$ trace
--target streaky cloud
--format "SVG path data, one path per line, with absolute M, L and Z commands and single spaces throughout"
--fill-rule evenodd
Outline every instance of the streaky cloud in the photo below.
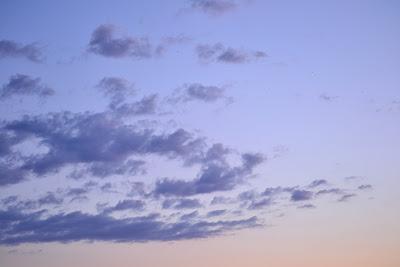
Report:
M 265 52 L 261 51 L 249 51 L 241 49 L 238 49 L 230 47 L 226 47 L 220 43 L 214 44 L 203 44 L 197 45 L 195 51 L 199 60 L 202 62 L 207 63 L 216 62 L 220 63 L 235 64 L 241 64 L 245 63 L 259 59 L 265 58 L 267 56 Z

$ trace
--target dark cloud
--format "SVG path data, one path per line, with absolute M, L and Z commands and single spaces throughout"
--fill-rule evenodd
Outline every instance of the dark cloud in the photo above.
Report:
M 124 117 L 142 115 L 148 115 L 155 114 L 157 109 L 157 101 L 158 97 L 156 93 L 148 96 L 143 97 L 142 99 L 134 102 L 128 102 L 127 97 L 132 95 L 135 93 L 134 86 L 126 80 L 121 78 L 115 77 L 105 77 L 96 85 L 104 95 L 110 98 L 109 108 L 112 112 L 114 116 L 120 117 Z
M 35 95 L 41 97 L 46 97 L 54 95 L 55 91 L 51 88 L 43 84 L 42 83 L 40 78 L 33 78 L 27 75 L 21 74 L 15 74 L 9 78 L 9 81 L 1 87 L 0 96 L 0 100 L 2 100 L 15 96 Z
M 220 210 L 215 210 L 208 212 L 206 216 L 209 218 L 211 217 L 215 217 L 220 216 L 226 214 L 227 210 L 226 209 L 222 209 Z
M 336 194 L 336 195 L 340 194 L 344 194 L 343 190 L 338 188 L 331 188 L 329 189 L 325 189 L 317 191 L 316 195 L 332 194 Z
M 265 193 L 260 194 L 257 192 L 253 190 L 244 191 L 238 195 L 238 199 L 241 203 L 241 207 L 246 207 L 251 210 L 256 210 L 264 208 L 269 206 L 273 204 L 272 197 L 273 196 L 277 194 L 279 194 L 283 192 L 280 188 L 275 188 L 273 193 L 269 193 L 265 194 Z M 264 197 L 267 196 L 269 197 Z
M 257 198 L 258 196 L 257 192 L 256 192 L 253 190 L 248 190 L 243 192 L 238 195 L 238 199 L 241 201 L 251 201 Z
M 228 0 L 190 0 L 191 6 L 192 8 L 213 16 L 220 15 L 228 12 L 234 10 L 237 6 L 238 5 L 234 2 L 236 1 Z
M 110 104 L 110 108 L 113 108 L 125 101 L 127 96 L 132 95 L 135 93 L 134 86 L 126 80 L 122 78 L 116 77 L 103 77 L 105 78 L 101 79 L 97 85 L 97 87 L 103 94 L 111 99 Z
M 264 161 L 264 157 L 260 154 L 251 154 L 247 153 L 242 155 L 242 165 L 237 167 L 231 167 L 227 165 L 210 164 L 203 167 L 198 177 L 191 181 L 164 179 L 157 182 L 154 192 L 155 195 L 165 195 L 186 196 L 198 194 L 209 193 L 219 191 L 226 191 L 231 190 L 241 183 L 246 176 L 250 175 L 255 167 Z
M 181 88 L 176 91 L 175 95 L 169 100 L 173 103 L 184 102 L 196 101 L 200 101 L 208 103 L 215 102 L 222 99 L 229 99 L 225 95 L 225 88 L 221 87 L 208 85 L 204 85 L 199 83 L 194 83 L 190 84 L 186 84 Z
M 3 199 L 1 199 L 1 202 L 2 204 L 7 206 L 14 203 L 18 200 L 18 196 L 14 195 L 7 197 Z
M 262 191 L 262 195 L 265 196 L 271 197 L 282 193 L 291 193 L 298 187 L 269 187 L 265 189 L 263 193 Z
M 86 177 L 90 175 L 101 178 L 105 178 L 114 175 L 133 175 L 142 174 L 146 173 L 145 162 L 141 160 L 136 160 L 130 159 L 123 162 L 101 162 L 87 163 L 88 167 L 75 170 L 71 173 L 68 177 L 75 179 L 81 179 Z
M 172 159 L 177 158 L 187 162 L 192 162 L 196 159 L 202 159 L 203 149 L 206 145 L 203 138 L 196 138 L 187 131 L 180 129 L 168 134 L 156 134 L 151 130 L 146 129 L 140 130 L 130 125 L 126 125 L 122 121 L 111 117 L 104 113 L 76 113 L 62 112 L 38 116 L 26 116 L 19 120 L 4 123 L 1 131 L 23 136 L 17 143 L 34 138 L 39 139 L 41 146 L 45 147 L 47 152 L 21 158 L 20 166 L 16 168 L 7 165 L 1 169 L 3 173 L 1 185 L 16 183 L 24 179 L 27 172 L 40 176 L 59 171 L 63 167 L 69 165 L 76 166 L 77 164 L 84 165 L 83 171 L 95 176 L 104 177 L 113 174 L 135 173 L 141 171 L 144 163 L 140 160 L 132 160 L 131 156 L 144 156 L 150 154 L 162 156 Z M 5 140 L 6 144 L 2 144 L 3 150 L 7 150 L 17 142 Z M 77 172 L 74 177 L 81 177 L 82 173 Z
M 144 210 L 145 204 L 145 202 L 140 200 L 132 200 L 126 199 L 128 200 L 124 200 L 120 201 L 115 205 L 111 207 L 105 208 L 103 212 L 106 213 L 110 213 L 118 211 L 140 211 Z
M 156 114 L 157 108 L 157 103 L 158 95 L 156 94 L 151 94 L 153 95 L 146 96 L 141 99 L 141 100 L 133 102 L 134 103 L 124 103 L 120 105 L 114 106 L 113 111 L 116 116 L 125 117 L 143 115 L 149 115 Z
M 228 197 L 217 196 L 213 198 L 210 204 L 212 205 L 227 204 L 232 203 L 233 201 L 232 199 Z
M 185 214 L 183 214 L 180 218 L 181 221 L 189 221 L 194 219 L 198 217 L 199 215 L 198 211 L 193 211 L 193 212 Z
M 218 43 L 211 45 L 204 44 L 196 46 L 196 52 L 199 59 L 204 62 L 212 62 L 231 63 L 236 64 L 245 63 L 254 60 L 266 57 L 266 53 L 261 51 L 247 51 L 239 49 L 235 49 L 230 47 L 226 47 L 220 43 Z
M 52 192 L 48 192 L 46 195 L 38 199 L 38 203 L 40 206 L 47 205 L 58 205 L 62 204 L 64 200 L 59 196 Z
M 167 199 L 163 201 L 162 207 L 165 209 L 171 209 L 169 208 L 178 209 L 191 209 L 198 208 L 202 207 L 202 206 L 199 200 L 195 199 L 181 198 L 183 199 Z
M 326 180 L 322 179 L 320 179 L 312 181 L 310 185 L 308 186 L 311 188 L 313 188 L 321 186 L 326 185 L 328 184 Z
M 44 195 L 43 195 L 36 199 L 27 199 L 21 200 L 19 197 L 15 196 L 11 196 L 1 200 L 1 203 L 6 207 L 16 209 L 21 211 L 23 210 L 27 210 L 40 209 L 47 208 L 51 206 L 55 206 L 63 204 L 64 200 L 63 197 L 53 192 L 48 192 Z
M 168 241 L 211 237 L 219 235 L 229 231 L 260 226 L 257 217 L 253 217 L 241 220 L 231 220 L 211 222 L 207 221 L 183 221 L 175 223 L 169 223 L 161 220 L 160 216 L 156 214 L 140 217 L 133 217 L 121 219 L 116 219 L 105 214 L 91 215 L 80 212 L 64 213 L 53 215 L 45 218 L 39 213 L 23 213 L 13 210 L 2 210 L 0 213 L 0 244 L 7 245 L 16 245 L 26 243 L 68 242 L 87 241 L 135 242 L 160 241 Z
M 117 193 L 119 192 L 114 189 L 114 184 L 110 183 L 112 182 L 108 182 L 100 186 L 100 189 L 102 193 Z
M 148 58 L 152 57 L 153 51 L 152 46 L 147 38 L 119 37 L 115 37 L 116 30 L 115 26 L 111 25 L 101 25 L 96 28 L 92 34 L 90 42 L 89 41 L 88 51 L 93 53 L 107 57 L 112 57 L 116 58 L 129 57 L 135 59 L 141 59 Z
M 313 193 L 312 191 L 302 190 L 295 190 L 292 192 L 291 199 L 293 201 L 302 201 L 309 200 L 313 198 Z
M 251 203 L 248 208 L 252 210 L 255 210 L 264 208 L 269 206 L 273 203 L 272 202 L 270 198 L 262 198 L 264 199 L 256 200 L 252 200 Z
M 16 167 L 10 166 L 8 164 L 2 163 L 0 161 L 0 186 L 15 184 L 19 183 L 25 180 L 27 172 Z
M 358 186 L 358 189 L 361 190 L 368 190 L 373 188 L 372 185 L 368 184 L 365 184 Z
M 40 63 L 43 62 L 44 58 L 42 53 L 42 49 L 35 43 L 24 45 L 15 42 L 10 40 L 0 40 L 0 59 L 3 58 L 9 57 L 14 58 L 20 57 L 25 58 L 31 61 L 36 63 Z
M 345 202 L 352 198 L 356 197 L 357 195 L 353 193 L 351 194 L 346 194 L 342 196 L 337 200 L 340 202 Z
M 65 195 L 69 197 L 81 197 L 87 194 L 90 190 L 88 188 L 84 187 L 80 188 L 81 187 L 78 187 L 74 188 L 70 188 L 67 190 Z
M 300 209 L 314 209 L 317 207 L 315 205 L 311 204 L 305 204 L 297 207 Z

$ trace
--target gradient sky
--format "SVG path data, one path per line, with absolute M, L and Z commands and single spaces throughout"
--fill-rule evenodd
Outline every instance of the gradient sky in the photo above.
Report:
M 251 0 L 45 1 L 1 0 L 0 5 L 0 266 L 9 267 L 93 266 L 188 267 L 290 267 L 399 267 L 400 260 L 400 3 L 394 0 L 306 1 Z

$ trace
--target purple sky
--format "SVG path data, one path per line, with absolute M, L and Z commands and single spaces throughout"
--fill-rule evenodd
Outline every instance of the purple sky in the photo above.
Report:
M 252 266 L 292 266 L 399 267 L 400 221 L 400 138 L 400 4 L 395 1 L 313 1 L 210 0 L 144 1 L 18 1 L 5 0 L 0 3 L 0 266 L 172 266 Z

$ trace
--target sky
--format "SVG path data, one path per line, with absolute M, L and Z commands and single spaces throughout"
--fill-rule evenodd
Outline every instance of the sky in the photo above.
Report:
M 347 0 L 325 1 L 251 0 L 45 1 L 1 0 L 0 5 L 0 266 L 9 267 L 94 266 L 189 267 L 290 267 L 396 267 L 400 266 L 400 61 L 400 2 L 392 0 Z

